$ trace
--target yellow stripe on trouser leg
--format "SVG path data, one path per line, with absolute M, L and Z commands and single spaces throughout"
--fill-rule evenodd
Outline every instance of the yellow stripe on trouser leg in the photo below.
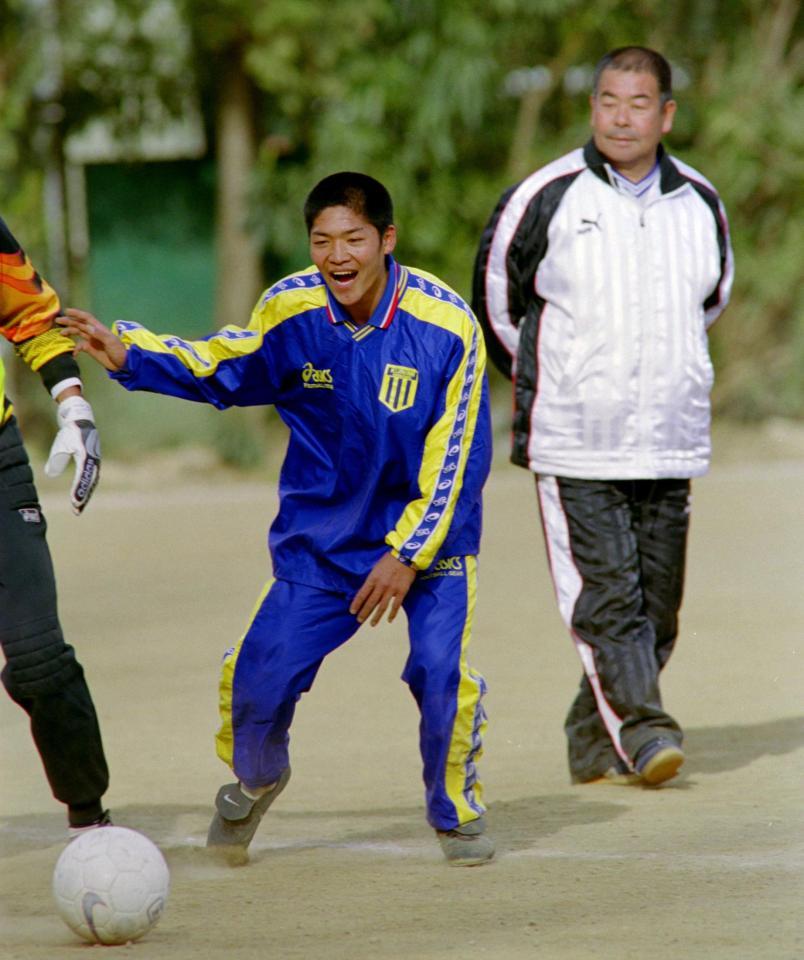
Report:
M 232 721 L 232 707 L 234 674 L 239 653 L 244 640 L 266 597 L 274 581 L 272 577 L 265 585 L 252 611 L 248 627 L 237 643 L 226 651 L 223 658 L 219 683 L 219 712 L 221 720 L 221 725 L 215 737 L 217 756 L 231 768 L 233 767 L 234 745 L 234 737 Z
M 445 780 L 446 791 L 455 808 L 460 825 L 478 818 L 478 811 L 469 803 L 469 797 L 483 810 L 483 790 L 481 782 L 476 778 L 475 763 L 482 755 L 482 741 L 487 725 L 486 715 L 481 705 L 481 699 L 486 688 L 482 677 L 468 666 L 466 652 L 471 636 L 475 610 L 477 579 L 477 561 L 475 556 L 466 556 L 467 613 L 461 640 L 460 672 L 455 719 L 446 763 Z

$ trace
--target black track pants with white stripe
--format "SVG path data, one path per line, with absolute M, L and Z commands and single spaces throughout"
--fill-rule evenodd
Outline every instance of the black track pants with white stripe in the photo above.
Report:
M 549 562 L 561 614 L 569 629 L 584 668 L 580 688 L 565 721 L 571 779 L 582 783 L 600 776 L 620 761 L 630 768 L 639 749 L 658 736 L 680 745 L 682 736 L 678 723 L 663 710 L 658 676 L 670 657 L 678 631 L 678 613 L 682 599 L 689 512 L 689 481 L 685 479 L 605 481 L 537 476 L 537 488 Z

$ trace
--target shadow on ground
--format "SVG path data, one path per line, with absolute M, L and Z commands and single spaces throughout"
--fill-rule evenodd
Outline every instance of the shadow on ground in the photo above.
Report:
M 276 826 L 275 834 L 267 832 L 254 851 L 254 859 L 318 847 L 410 847 L 413 852 L 419 843 L 431 843 L 432 837 L 420 807 L 389 807 L 364 810 L 270 811 Z M 501 852 L 527 849 L 544 838 L 572 826 L 612 821 L 628 809 L 622 802 L 602 802 L 599 791 L 590 800 L 581 792 L 572 789 L 562 793 L 494 802 L 489 813 L 489 823 Z M 689 774 L 726 772 L 743 767 L 764 756 L 778 756 L 804 746 L 804 717 L 792 717 L 754 725 L 738 725 L 692 729 L 687 732 L 685 746 L 689 761 L 684 770 Z M 115 822 L 144 832 L 180 862 L 203 844 L 212 810 L 210 804 L 184 805 L 130 805 L 114 808 Z M 53 812 L 0 819 L 0 861 L 34 850 L 64 844 L 67 835 L 63 815 L 58 809 Z M 675 786 L 685 788 L 684 777 Z
M 765 756 L 780 756 L 804 746 L 804 716 L 779 719 L 761 724 L 695 728 L 686 731 L 684 747 L 688 760 L 684 769 L 690 773 L 719 773 L 739 769 Z
M 385 848 L 408 849 L 413 856 L 423 843 L 430 849 L 434 837 L 424 820 L 421 808 L 388 808 L 367 810 L 288 811 L 272 810 L 269 818 L 275 825 L 274 831 L 262 829 L 255 842 L 252 859 L 259 860 L 266 856 L 289 855 L 307 849 L 326 847 L 372 848 L 381 851 Z M 557 794 L 496 802 L 489 814 L 490 825 L 501 851 L 527 849 L 545 837 L 571 826 L 609 821 L 625 812 L 622 805 L 588 800 L 576 794 Z M 177 864 L 194 858 L 194 850 L 204 845 L 211 809 L 208 805 L 128 805 L 114 809 L 115 822 L 140 831 L 152 838 Z M 57 813 L 7 818 L 0 822 L 0 861 L 34 850 L 63 844 L 67 838 L 63 821 Z

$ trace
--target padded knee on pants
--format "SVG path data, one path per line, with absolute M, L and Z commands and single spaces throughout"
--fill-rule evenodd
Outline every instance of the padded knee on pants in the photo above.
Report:
M 75 658 L 73 648 L 65 643 L 58 620 L 54 617 L 46 617 L 19 625 L 12 633 L 6 632 L 2 639 L 7 662 L 2 674 L 3 683 L 12 699 L 17 700 L 51 694 L 57 691 L 66 683 L 81 673 L 81 668 Z

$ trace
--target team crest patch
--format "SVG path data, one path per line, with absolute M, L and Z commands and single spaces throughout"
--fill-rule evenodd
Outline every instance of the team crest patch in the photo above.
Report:
M 378 397 L 381 403 L 395 413 L 409 408 L 413 405 L 417 392 L 419 377 L 418 371 L 413 368 L 392 364 L 386 364 Z
M 18 510 L 22 520 L 27 523 L 34 523 L 39 524 L 41 521 L 41 515 L 39 509 L 32 507 L 23 507 Z

